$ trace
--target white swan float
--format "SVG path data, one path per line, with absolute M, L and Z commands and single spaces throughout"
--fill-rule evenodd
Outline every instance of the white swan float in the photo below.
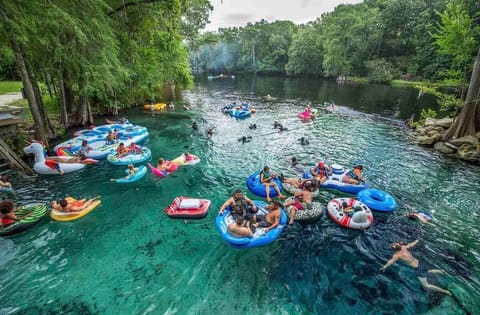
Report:
M 81 169 L 85 167 L 85 164 L 79 163 L 66 163 L 58 162 L 54 160 L 45 157 L 42 145 L 39 143 L 33 143 L 23 149 L 26 154 L 35 154 L 35 161 L 33 169 L 39 174 L 50 175 L 54 175 L 59 174 L 59 170 L 55 169 L 55 165 L 58 165 L 64 173 L 68 173 L 76 171 Z M 59 157 L 64 160 L 74 157 Z M 54 159 L 59 158 L 57 157 L 53 157 Z

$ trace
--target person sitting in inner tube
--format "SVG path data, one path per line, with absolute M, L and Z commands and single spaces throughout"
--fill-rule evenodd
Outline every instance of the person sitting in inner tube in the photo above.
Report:
M 230 207 L 232 216 L 235 221 L 239 217 L 243 219 L 250 220 L 254 218 L 255 214 L 258 210 L 254 202 L 244 195 L 243 194 L 241 189 L 236 189 L 231 197 L 225 201 L 225 202 L 221 207 L 219 211 L 219 215 L 223 215 L 224 212 L 227 207 Z M 251 207 L 247 206 L 250 205 Z
M 257 215 L 254 220 L 253 226 L 256 228 L 265 228 L 264 232 L 266 233 L 275 228 L 280 224 L 281 214 L 280 208 L 282 204 L 276 200 L 270 204 L 264 207 L 269 211 L 266 215 Z
M 138 168 L 135 168 L 133 164 L 129 164 L 128 167 L 128 175 L 124 177 L 124 179 L 128 179 L 136 173 L 138 172 Z M 117 181 L 117 179 L 111 179 L 111 181 Z
M 52 201 L 52 208 L 59 211 L 68 212 L 75 212 L 82 211 L 88 208 L 91 204 L 97 200 L 97 197 L 94 197 L 94 198 L 86 200 L 85 198 L 80 200 L 70 202 L 65 199 L 62 199 L 57 202 L 58 201 Z
M 300 211 L 305 209 L 309 210 L 312 209 L 312 202 L 313 198 L 311 193 L 317 189 L 316 184 L 308 180 L 303 186 L 302 191 L 295 193 L 293 200 L 288 201 L 283 204 L 285 208 L 289 210 L 289 224 L 293 224 L 296 215 L 296 211 Z
M 353 167 L 353 169 L 346 173 L 342 179 L 343 182 L 346 183 L 351 184 L 358 185 L 362 182 L 365 182 L 365 180 L 362 176 L 363 166 L 361 165 L 357 165 Z
M 85 156 L 89 153 L 88 152 L 92 151 L 93 149 L 92 147 L 88 145 L 88 141 L 86 140 L 82 140 L 81 148 L 80 149 L 77 153 L 76 155 L 80 157 Z
M 13 202 L 7 200 L 3 200 L 5 201 L 0 202 L 0 222 L 2 226 L 6 226 L 11 224 L 24 218 L 31 214 L 30 213 L 30 212 L 22 216 L 18 217 L 17 217 L 15 213 L 16 209 L 15 210 Z
M 270 173 L 270 168 L 266 165 L 260 173 L 260 183 L 265 186 L 266 192 L 266 197 L 267 201 L 271 201 L 271 199 L 269 195 L 270 193 L 270 186 L 272 186 L 278 194 L 278 197 L 282 199 L 286 197 L 281 193 L 281 192 L 276 182 L 271 180 L 276 178 L 277 177 L 275 173 Z
M 252 231 L 250 228 L 250 221 L 245 221 L 243 217 L 241 216 L 237 216 L 234 223 L 229 224 L 227 228 L 229 233 L 237 237 L 252 237 L 253 235 Z
M 141 147 L 136 145 L 135 142 L 133 142 L 127 147 L 127 151 L 129 152 L 136 153 L 142 153 L 142 151 Z
M 116 143 L 117 139 L 116 137 L 111 130 L 109 130 L 105 140 L 105 144 L 108 145 Z
M 323 161 L 319 161 L 317 165 L 313 168 L 311 170 L 311 175 L 316 179 L 319 184 L 320 185 L 324 183 L 328 178 L 328 177 L 332 175 L 332 171 L 330 167 L 326 165 Z
M 120 143 L 118 147 L 116 149 L 116 153 L 118 158 L 121 158 L 129 154 L 129 152 L 125 146 L 124 143 Z

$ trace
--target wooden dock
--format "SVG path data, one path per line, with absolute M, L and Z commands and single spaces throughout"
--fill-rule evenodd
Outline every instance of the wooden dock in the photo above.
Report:
M 35 175 L 34 171 L 5 143 L 4 139 L 15 134 L 22 125 L 25 124 L 25 112 L 23 107 L 0 104 L 0 164 L 7 164 L 11 168 L 20 170 L 30 175 Z

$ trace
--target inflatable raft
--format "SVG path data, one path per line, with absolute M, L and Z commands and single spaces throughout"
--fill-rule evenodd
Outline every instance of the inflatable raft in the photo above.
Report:
M 145 104 L 144 106 L 144 110 L 148 110 L 152 111 L 152 107 L 153 107 L 153 111 L 158 111 L 165 110 L 167 107 L 168 106 L 164 103 L 158 103 L 154 104 Z
M 132 175 L 128 176 L 130 170 L 128 168 L 124 171 L 127 175 L 126 177 L 120 178 L 115 180 L 115 182 L 120 183 L 131 183 L 137 181 L 145 176 L 145 175 L 147 171 L 147 167 L 143 165 L 136 168 L 136 172 Z
M 90 206 L 85 209 L 81 211 L 69 212 L 65 212 L 54 209 L 52 209 L 50 214 L 51 218 L 57 221 L 70 221 L 78 219 L 85 216 L 101 204 L 101 200 L 95 200 Z M 77 200 L 75 198 L 69 197 L 64 198 L 69 202 L 76 202 Z
M 39 221 L 47 212 L 47 205 L 38 203 L 34 203 L 32 204 L 26 205 L 19 208 L 15 213 L 17 217 L 19 217 L 30 214 L 24 218 L 20 220 L 7 225 L 0 225 L 0 236 L 4 236 L 16 234 L 24 231 L 31 227 Z
M 228 231 L 228 225 L 234 223 L 234 221 L 229 208 L 227 208 L 223 214 L 216 217 L 215 224 L 217 229 L 221 236 L 227 244 L 235 248 L 248 248 L 268 245 L 277 240 L 284 228 L 287 221 L 287 216 L 283 210 L 281 210 L 281 217 L 280 224 L 275 228 L 265 233 L 263 228 L 257 228 L 252 237 L 238 237 L 231 235 Z M 266 215 L 269 211 L 265 209 L 266 203 L 262 201 L 255 200 L 254 202 L 258 210 L 258 214 Z
M 331 167 L 332 169 L 332 175 L 329 175 L 327 180 L 320 186 L 321 188 L 334 189 L 346 193 L 355 195 L 362 190 L 368 188 L 368 183 L 364 182 L 357 185 L 343 182 L 343 177 L 349 172 L 344 167 L 334 163 Z
M 310 209 L 296 210 L 295 219 L 295 221 L 302 221 L 306 222 L 315 221 L 319 219 L 321 217 L 324 210 L 324 206 L 321 203 L 317 202 L 312 202 L 312 208 Z M 289 197 L 291 198 L 286 199 L 285 202 L 293 200 L 293 197 Z M 286 210 L 288 214 L 289 212 L 290 207 L 295 207 L 293 206 L 289 206 Z
M 162 171 L 153 166 L 152 164 L 148 163 L 147 164 L 148 166 L 154 175 L 160 177 L 165 177 L 176 171 L 178 169 L 179 165 L 174 163 L 171 163 L 171 165 L 169 169 L 165 171 Z
M 126 155 L 122 157 L 118 157 L 118 155 L 116 154 L 111 154 L 107 155 L 107 160 L 112 164 L 117 165 L 121 165 L 136 164 L 141 163 L 151 158 L 151 150 L 145 147 L 141 147 L 141 152 L 138 153 L 134 152 L 129 153 Z
M 365 229 L 371 226 L 373 222 L 373 217 L 372 213 L 369 208 L 365 204 L 360 201 L 353 198 L 337 198 L 330 201 L 327 206 L 327 212 L 330 218 L 337 223 L 344 227 L 352 229 Z M 352 211 L 348 213 L 344 211 L 349 208 Z
M 200 158 L 198 156 L 191 154 L 186 158 L 184 153 L 182 155 L 178 157 L 171 161 L 171 163 L 173 163 L 177 164 L 181 166 L 188 165 L 194 165 L 199 163 L 200 162 Z
M 249 190 L 255 195 L 266 198 L 266 186 L 260 183 L 260 177 L 259 172 L 257 172 L 250 175 L 247 179 L 246 184 Z M 275 189 L 271 186 L 269 187 L 269 196 L 272 198 L 277 196 L 278 194 Z M 278 177 L 274 179 L 271 179 L 276 182 L 278 186 L 280 191 L 282 190 L 282 183 Z
M 200 219 L 206 216 L 211 203 L 211 201 L 206 199 L 198 199 L 181 196 L 176 197 L 170 205 L 163 210 L 168 216 L 172 218 L 193 219 Z
M 361 191 L 357 194 L 357 198 L 365 204 L 370 208 L 377 211 L 384 212 L 389 212 L 394 211 L 397 207 L 397 203 L 393 197 L 393 196 L 384 191 L 376 189 L 366 189 Z

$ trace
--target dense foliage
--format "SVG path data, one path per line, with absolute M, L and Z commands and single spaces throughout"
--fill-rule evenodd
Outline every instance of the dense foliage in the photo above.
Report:
M 334 10 L 305 25 L 295 25 L 289 22 L 277 21 L 270 23 L 265 20 L 239 28 L 221 29 L 217 32 L 204 34 L 190 43 L 190 55 L 192 67 L 196 69 L 219 73 L 249 71 L 261 73 L 279 73 L 295 76 L 335 77 L 340 76 L 360 76 L 369 78 L 372 82 L 388 82 L 394 79 L 408 79 L 446 80 L 459 85 L 467 83 L 480 40 L 478 29 L 480 22 L 478 0 L 366 0 L 362 3 L 354 5 L 339 5 Z
M 119 108 L 130 106 L 134 103 L 161 99 L 161 87 L 172 82 L 181 87 L 188 87 L 192 82 L 187 50 L 182 39 L 191 37 L 208 22 L 208 16 L 212 8 L 208 0 L 91 0 L 69 1 L 64 0 L 32 1 L 18 1 L 0 0 L 0 75 L 4 78 L 12 78 L 14 66 L 22 81 L 35 124 L 38 137 L 45 139 L 53 133 L 43 102 L 39 81 L 43 82 L 53 98 L 58 100 L 63 125 L 83 124 L 92 119 L 92 104 L 100 111 L 115 111 Z

